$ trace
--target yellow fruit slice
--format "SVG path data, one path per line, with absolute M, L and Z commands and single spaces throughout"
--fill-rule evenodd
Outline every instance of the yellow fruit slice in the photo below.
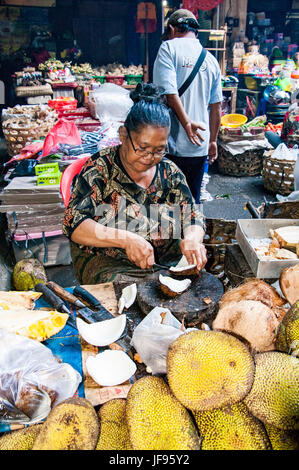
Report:
M 4 305 L 7 306 L 1 308 L 7 309 L 6 307 L 10 308 L 23 308 L 30 309 L 34 308 L 34 301 L 38 299 L 42 294 L 38 292 L 30 291 L 0 291 L 0 306 Z
M 0 310 L 0 327 L 7 331 L 15 333 L 41 342 L 56 334 L 64 328 L 68 319 L 68 315 L 57 311 L 39 310 L 15 309 L 16 310 L 9 309 L 11 310 Z

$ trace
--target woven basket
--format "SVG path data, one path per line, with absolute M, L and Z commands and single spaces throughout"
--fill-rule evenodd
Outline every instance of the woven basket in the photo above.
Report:
M 51 86 L 48 83 L 47 85 L 31 86 L 19 86 L 15 88 L 15 93 L 17 97 L 30 97 L 46 95 L 52 95 L 53 93 Z
M 55 124 L 55 122 L 53 121 L 35 124 L 30 127 L 21 127 L 19 120 L 11 120 L 9 119 L 3 123 L 3 132 L 6 142 L 8 155 L 13 156 L 19 154 L 26 144 L 35 140 L 46 137 Z
M 277 193 L 283 195 L 289 195 L 294 189 L 294 175 L 295 161 L 283 160 L 274 159 L 270 156 L 264 158 L 263 167 L 263 178 L 264 186 L 269 192 L 273 193 Z
M 241 154 L 232 155 L 229 151 L 225 150 L 220 144 L 219 149 L 218 165 L 219 171 L 223 174 L 233 176 L 256 176 L 261 174 L 263 166 L 263 159 L 264 149 L 248 150 Z

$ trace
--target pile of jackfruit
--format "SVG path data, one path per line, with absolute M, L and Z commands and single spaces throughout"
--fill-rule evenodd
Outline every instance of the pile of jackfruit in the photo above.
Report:
M 54 407 L 45 422 L 28 428 L 4 434 L 0 439 L 0 450 L 12 449 L 35 450 L 225 450 L 299 450 L 299 358 L 290 346 L 299 335 L 299 300 L 285 316 L 279 332 L 277 350 L 253 354 L 248 345 L 236 335 L 221 331 L 195 330 L 181 336 L 171 344 L 167 354 L 167 376 L 161 377 L 148 375 L 136 381 L 132 386 L 126 399 L 114 399 L 102 405 L 98 411 L 84 398 L 70 398 Z

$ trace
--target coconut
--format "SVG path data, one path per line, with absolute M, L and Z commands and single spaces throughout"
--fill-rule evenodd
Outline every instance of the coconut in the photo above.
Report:
M 183 256 L 177 265 L 169 268 L 169 272 L 175 276 L 181 277 L 182 276 L 188 276 L 199 275 L 200 271 L 198 269 L 196 264 L 188 264 L 188 262 L 185 256 Z
M 274 287 L 268 284 L 264 281 L 259 279 L 252 278 L 247 280 L 239 286 L 226 292 L 219 303 L 221 309 L 225 304 L 229 304 L 232 302 L 237 302 L 243 300 L 253 300 L 262 302 L 270 308 L 280 307 L 286 303 L 285 299 L 282 298 L 277 292 Z
M 135 373 L 137 369 L 136 365 L 125 352 L 118 350 L 105 350 L 105 351 L 95 356 L 89 356 L 86 361 L 86 366 L 88 374 L 101 386 L 115 386 L 123 383 L 130 379 Z
M 134 283 L 122 289 L 122 294 L 119 300 L 118 305 L 118 313 L 121 314 L 124 308 L 128 309 L 135 301 L 137 293 L 137 287 L 136 283 Z
M 299 263 L 294 266 L 290 267 L 283 270 L 281 274 L 279 284 L 280 282 L 280 287 L 284 295 L 290 304 L 293 305 L 299 298 Z
M 164 294 L 170 297 L 174 297 L 184 292 L 189 288 L 191 284 L 191 280 L 190 279 L 186 279 L 180 280 L 174 279 L 168 276 L 164 276 L 160 274 L 159 276 L 159 280 L 161 289 Z
M 109 345 L 113 343 L 119 339 L 123 332 L 125 328 L 126 324 L 126 315 L 123 314 L 117 317 L 99 322 L 88 324 L 83 320 L 79 318 L 76 319 L 77 328 L 79 333 L 86 342 L 95 346 L 102 347 Z
M 288 226 L 286 227 L 281 227 L 274 230 L 270 230 L 270 234 L 273 239 L 276 238 L 282 248 L 287 247 L 296 249 L 296 247 L 299 243 L 299 226 Z
M 262 352 L 275 349 L 275 343 L 280 323 L 274 311 L 262 302 L 254 300 L 244 300 L 240 301 L 233 301 L 224 303 L 221 307 L 212 325 L 213 330 L 224 330 L 242 337 L 250 343 L 252 349 L 257 352 Z

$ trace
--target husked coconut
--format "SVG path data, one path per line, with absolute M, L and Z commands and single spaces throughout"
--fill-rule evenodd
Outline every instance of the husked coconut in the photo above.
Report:
M 299 298 L 299 263 L 294 266 L 290 267 L 283 270 L 280 277 L 280 287 L 284 295 L 290 304 L 293 305 Z
M 118 305 L 118 313 L 121 314 L 124 308 L 128 309 L 135 301 L 137 293 L 137 287 L 136 283 L 134 283 L 122 289 L 122 294 L 119 300 Z
M 186 279 L 180 280 L 174 279 L 168 276 L 164 276 L 160 274 L 159 276 L 159 280 L 161 289 L 164 294 L 170 297 L 174 297 L 180 294 L 181 294 L 189 288 L 191 284 L 191 280 L 190 279 Z
M 286 303 L 285 299 L 283 299 L 271 285 L 260 279 L 253 278 L 247 280 L 239 286 L 226 292 L 223 296 L 219 304 L 221 308 L 227 303 L 236 302 L 244 300 L 253 300 L 262 302 L 270 308 L 280 307 Z
M 280 245 L 280 247 L 285 248 L 289 247 L 296 248 L 297 244 L 299 244 L 299 226 L 289 226 L 285 227 L 281 227 L 274 230 L 270 230 L 270 234 L 272 238 L 276 238 L 278 241 Z
M 169 272 L 175 276 L 179 277 L 184 276 L 199 275 L 200 271 L 198 269 L 196 264 L 189 264 L 185 256 L 183 256 L 177 265 L 169 268 Z
M 253 350 L 257 352 L 262 352 L 275 349 L 275 343 L 280 323 L 275 314 L 269 307 L 260 301 L 250 300 L 243 300 L 238 302 L 236 301 L 222 305 L 212 325 L 213 330 L 223 330 L 234 333 L 242 337 L 249 342 Z
M 136 365 L 125 352 L 118 350 L 105 350 L 105 351 L 95 356 L 89 356 L 86 361 L 86 367 L 89 374 L 100 386 L 113 386 L 122 384 L 132 377 L 135 373 L 137 369 Z

